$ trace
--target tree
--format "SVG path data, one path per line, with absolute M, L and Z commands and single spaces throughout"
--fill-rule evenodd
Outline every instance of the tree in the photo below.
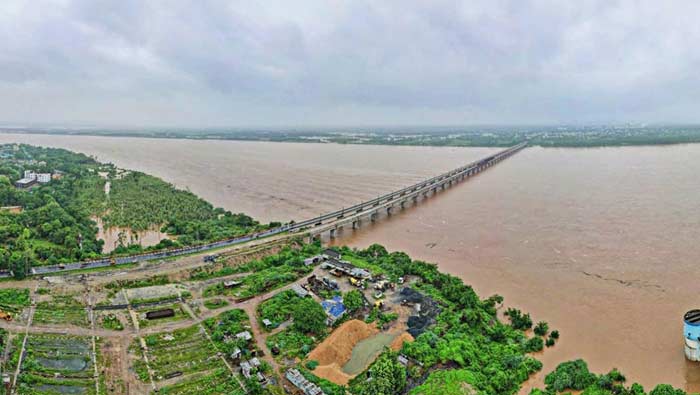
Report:
M 326 315 L 321 305 L 309 298 L 302 298 L 294 307 L 292 312 L 293 324 L 295 329 L 303 333 L 311 333 L 320 334 L 326 329 Z
M 373 244 L 363 251 L 360 252 L 361 255 L 367 257 L 371 257 L 376 259 L 386 257 L 388 254 L 386 248 L 379 244 Z
M 544 345 L 544 342 L 542 338 L 538 336 L 536 336 L 531 338 L 526 341 L 524 346 L 525 350 L 525 352 L 531 353 L 532 352 L 537 352 L 542 350 Z
M 660 384 L 655 387 L 649 394 L 650 395 L 684 395 L 686 394 L 683 390 L 673 388 L 671 385 L 665 384 Z
M 358 385 L 356 390 L 350 391 L 359 395 L 392 395 L 401 393 L 406 385 L 406 369 L 397 361 L 395 353 L 385 350 L 371 366 L 369 370 L 372 379 L 368 381 L 363 381 Z
M 522 330 L 526 330 L 532 328 L 532 319 L 528 313 L 524 314 L 518 309 L 510 308 L 506 311 L 505 315 L 509 317 L 512 327 L 516 329 Z
M 359 290 L 351 290 L 345 294 L 343 300 L 344 304 L 350 313 L 352 313 L 356 311 L 364 306 L 364 298 Z
M 547 323 L 543 321 L 541 321 L 537 323 L 537 324 L 534 328 L 534 333 L 539 336 L 545 336 L 547 333 L 549 328 Z
M 579 359 L 565 362 L 558 365 L 554 372 L 549 373 L 545 378 L 545 383 L 548 390 L 559 392 L 567 390 L 582 390 L 591 385 L 596 381 L 596 376 L 589 371 L 585 361 Z M 666 395 L 664 394 L 656 394 L 659 395 Z

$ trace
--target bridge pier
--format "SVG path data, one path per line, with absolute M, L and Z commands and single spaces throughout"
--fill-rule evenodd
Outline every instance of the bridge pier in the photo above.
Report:
M 358 228 L 359 228 L 360 222 L 360 220 L 358 219 L 352 222 L 352 229 L 354 230 Z
M 393 208 L 394 207 L 390 206 L 386 208 L 387 215 L 391 215 L 392 214 L 392 210 Z
M 370 214 L 370 218 L 371 222 L 375 222 L 377 218 L 378 214 L 376 211 Z
M 330 238 L 333 239 L 334 239 L 336 235 L 336 230 L 337 230 L 335 227 L 334 229 L 330 229 Z
M 406 208 L 405 207 L 406 200 L 402 200 L 400 203 L 400 208 L 402 209 Z

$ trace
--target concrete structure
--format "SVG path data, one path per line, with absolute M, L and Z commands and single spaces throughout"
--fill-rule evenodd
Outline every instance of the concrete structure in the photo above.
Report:
M 146 319 L 156 319 L 172 317 L 176 314 L 175 313 L 173 309 L 167 308 L 169 309 L 164 309 L 146 312 Z
M 325 249 L 322 254 L 322 256 L 326 259 L 333 259 L 340 260 L 343 256 L 338 252 L 332 249 Z
M 360 279 L 368 279 L 371 277 L 371 273 L 365 269 L 359 268 L 346 261 L 341 261 L 333 258 L 329 258 L 322 266 L 324 268 L 328 268 L 336 270 L 350 276 Z
M 250 379 L 251 377 L 251 372 L 252 368 L 249 362 L 245 361 L 242 361 L 240 365 L 242 374 L 245 378 Z
M 325 259 L 322 255 L 319 255 L 308 258 L 307 257 L 304 261 L 304 265 L 306 266 L 310 266 L 321 262 L 325 260 Z
M 685 342 L 684 347 L 686 358 L 692 361 L 700 361 L 700 309 L 694 309 L 685 313 L 684 318 L 684 334 Z
M 300 285 L 298 284 L 294 284 L 291 288 L 292 291 L 296 293 L 299 297 L 305 297 L 309 295 L 309 292 Z
M 251 340 L 252 338 L 252 337 L 251 333 L 247 331 L 243 331 L 243 332 L 238 333 L 234 336 L 238 339 L 241 339 L 247 341 Z
M 325 395 L 321 388 L 307 380 L 297 369 L 290 369 L 286 372 L 285 376 L 291 383 L 299 389 L 306 395 Z
M 37 173 L 36 176 L 37 181 L 40 183 L 49 183 L 51 180 L 51 173 Z
M 37 182 L 35 178 L 34 179 L 30 178 L 23 178 L 15 182 L 15 186 L 18 188 L 28 188 L 36 184 Z

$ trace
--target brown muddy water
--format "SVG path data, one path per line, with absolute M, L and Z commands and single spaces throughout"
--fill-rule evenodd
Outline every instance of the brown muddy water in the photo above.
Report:
M 392 250 L 404 250 L 417 258 L 438 263 L 442 269 L 461 277 L 484 297 L 497 292 L 505 297 L 506 304 L 531 312 L 535 320 L 546 320 L 563 334 L 558 345 L 539 356 L 548 372 L 565 359 L 584 358 L 597 373 L 617 367 L 631 380 L 649 387 L 662 381 L 691 391 L 700 391 L 700 365 L 685 362 L 682 347 L 682 314 L 689 308 L 700 307 L 696 270 L 700 269 L 700 144 L 662 147 L 635 147 L 584 149 L 555 149 L 529 148 L 472 179 L 371 225 L 367 221 L 360 231 L 342 233 L 336 242 L 362 247 L 378 241 Z M 357 202 L 457 166 L 495 151 L 487 148 L 442 148 L 227 142 L 0 134 L 0 142 L 24 142 L 61 147 L 94 155 L 119 166 L 152 173 L 230 210 L 246 212 L 262 220 L 300 219 Z M 539 374 L 532 382 L 538 383 L 545 374 Z

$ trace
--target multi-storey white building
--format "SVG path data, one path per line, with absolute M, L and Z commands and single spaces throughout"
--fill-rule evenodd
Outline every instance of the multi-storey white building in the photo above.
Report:
M 40 183 L 49 183 L 51 180 L 51 173 L 37 173 L 36 176 L 37 181 Z

